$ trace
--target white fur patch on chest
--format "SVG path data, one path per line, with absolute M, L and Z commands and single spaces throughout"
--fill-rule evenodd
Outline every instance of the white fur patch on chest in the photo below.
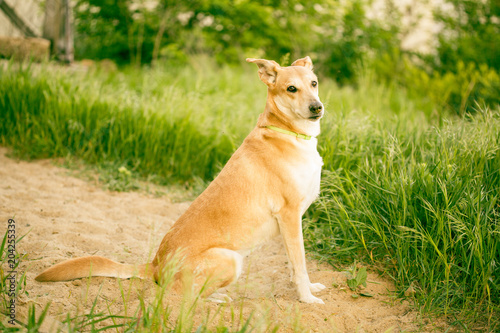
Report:
M 317 150 L 316 151 L 317 140 L 314 138 L 309 141 L 302 143 L 304 149 L 303 150 L 302 159 L 290 168 L 291 178 L 294 182 L 303 199 L 301 203 L 301 213 L 303 214 L 314 200 L 316 199 L 319 194 L 321 175 L 321 170 L 323 165 L 323 161 Z

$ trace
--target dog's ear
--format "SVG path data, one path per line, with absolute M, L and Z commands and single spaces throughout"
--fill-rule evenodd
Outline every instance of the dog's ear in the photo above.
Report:
M 313 64 L 311 59 L 308 55 L 304 58 L 298 59 L 291 64 L 291 66 L 301 66 L 305 67 L 310 70 L 314 69 L 313 68 Z
M 258 64 L 259 69 L 258 73 L 260 78 L 266 85 L 270 86 L 275 83 L 278 70 L 281 68 L 277 62 L 270 60 L 261 59 L 247 58 L 246 61 L 252 63 Z

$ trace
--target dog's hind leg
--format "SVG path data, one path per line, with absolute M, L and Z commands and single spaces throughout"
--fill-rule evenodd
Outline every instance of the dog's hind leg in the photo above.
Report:
M 223 248 L 212 248 L 203 252 L 196 256 L 187 259 L 189 266 L 194 267 L 194 282 L 197 289 L 200 290 L 202 295 L 215 302 L 226 302 L 231 300 L 227 295 L 216 293 L 217 289 L 224 287 L 236 281 L 242 273 L 243 256 L 235 251 Z

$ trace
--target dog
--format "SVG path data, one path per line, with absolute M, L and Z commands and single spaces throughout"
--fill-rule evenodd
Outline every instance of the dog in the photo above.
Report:
M 168 263 L 176 253 L 182 253 L 180 264 L 183 269 L 174 277 L 178 281 L 189 272 L 195 277 L 190 281 L 199 287 L 209 278 L 212 282 L 205 292 L 208 296 L 218 289 L 236 281 L 242 272 L 243 258 L 253 248 L 278 235 L 282 235 L 291 268 L 291 279 L 296 286 L 300 302 L 325 304 L 312 294 L 322 290 L 326 287 L 319 283 L 311 283 L 307 272 L 302 229 L 302 215 L 319 194 L 322 160 L 317 150 L 317 137 L 320 133 L 320 120 L 324 114 L 324 107 L 318 96 L 318 79 L 314 73 L 312 60 L 308 56 L 297 60 L 287 67 L 281 67 L 276 61 L 249 58 L 245 61 L 257 64 L 260 80 L 267 85 L 268 94 L 264 112 L 259 117 L 255 127 L 232 156 L 220 173 L 174 224 L 164 237 L 152 262 L 138 266 L 117 263 L 109 259 L 97 256 L 78 258 L 60 263 L 46 270 L 36 277 L 37 282 L 62 281 L 91 276 L 152 278 L 158 283 L 162 283 L 162 277 L 169 268 Z

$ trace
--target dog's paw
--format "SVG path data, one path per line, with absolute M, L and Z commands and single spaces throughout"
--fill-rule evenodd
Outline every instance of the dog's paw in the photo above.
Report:
M 228 295 L 216 292 L 206 298 L 206 300 L 215 303 L 221 303 L 219 304 L 225 303 L 229 303 L 233 301 Z
M 302 297 L 301 296 L 300 301 L 304 303 L 309 303 L 324 304 L 323 300 L 312 295 L 307 295 L 309 296 Z
M 309 288 L 311 292 L 315 293 L 320 291 L 326 288 L 325 286 L 320 283 L 310 283 Z

